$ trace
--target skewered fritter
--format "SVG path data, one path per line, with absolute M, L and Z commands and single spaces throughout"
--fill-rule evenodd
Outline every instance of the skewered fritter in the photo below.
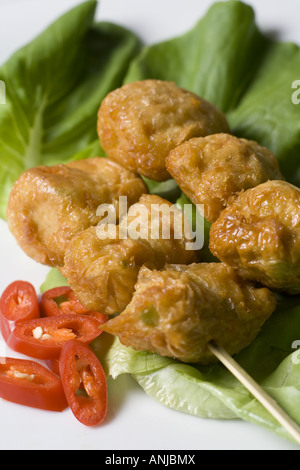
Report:
M 272 152 L 253 141 L 237 138 L 231 135 L 222 133 L 200 138 L 191 139 L 172 150 L 166 160 L 166 167 L 183 191 L 194 204 L 203 204 L 205 218 L 212 223 L 218 218 L 221 212 L 239 191 L 249 189 L 269 180 L 278 180 L 283 179 L 279 167 L 278 161 Z
M 270 181 L 240 194 L 238 198 L 223 211 L 219 219 L 212 225 L 210 233 L 210 250 L 216 257 L 239 270 L 239 274 L 244 278 L 255 280 L 272 289 L 282 291 L 291 294 L 300 294 L 300 189 L 284 181 Z
M 106 226 L 93 227 L 75 236 L 68 245 L 65 255 L 65 263 L 61 271 L 68 281 L 83 305 L 90 310 L 97 310 L 109 315 L 118 313 L 125 309 L 132 297 L 140 268 L 143 264 L 155 268 L 161 268 L 167 263 L 192 263 L 195 259 L 195 252 L 186 250 L 186 243 L 190 238 L 175 239 L 176 231 L 173 217 L 170 218 L 170 234 L 169 239 L 160 238 L 156 239 L 151 238 L 151 227 L 162 227 L 162 221 L 166 222 L 161 213 L 155 213 L 150 226 L 150 216 L 151 206 L 165 204 L 169 207 L 173 207 L 172 204 L 157 196 L 151 195 L 143 195 L 140 200 L 129 209 L 128 215 L 119 226 L 106 225 Z M 124 236 L 125 220 L 128 225 L 128 231 L 130 235 L 130 228 L 141 226 L 143 233 L 136 239 Z M 100 231 L 104 228 L 114 233 L 105 239 L 100 239 Z M 145 221 L 139 214 L 144 210 L 149 218 L 149 224 L 145 234 Z
M 51 266 L 62 266 L 66 247 L 74 235 L 98 223 L 101 219 L 96 214 L 98 206 L 104 203 L 113 204 L 118 212 L 119 196 L 127 196 L 129 206 L 137 201 L 143 193 L 147 193 L 147 189 L 141 178 L 112 160 L 98 157 L 80 161 L 75 161 L 66 165 L 42 166 L 26 171 L 15 184 L 10 195 L 7 212 L 7 218 L 9 227 L 19 244 L 26 254 L 38 262 Z
M 174 83 L 157 80 L 146 80 L 128 84 L 110 93 L 102 102 L 98 116 L 98 134 L 102 146 L 108 155 L 131 170 L 156 181 L 163 181 L 169 179 L 170 175 L 165 166 L 165 159 L 172 149 L 193 137 L 201 137 L 219 132 L 229 132 L 229 126 L 223 113 L 210 103 L 194 94 L 178 87 Z
M 206 346 L 213 340 L 233 355 L 251 343 L 276 307 L 275 296 L 267 287 L 258 286 L 256 282 L 291 293 L 300 293 L 300 220 L 300 190 L 284 182 L 275 155 L 257 143 L 232 136 L 224 114 L 207 101 L 169 82 L 147 80 L 126 85 L 110 93 L 102 103 L 98 116 L 98 132 L 100 141 L 109 158 L 96 158 L 50 167 L 40 167 L 26 171 L 15 184 L 10 197 L 7 214 L 10 229 L 25 252 L 38 262 L 60 268 L 81 303 L 90 310 L 97 310 L 109 315 L 121 314 L 103 325 L 103 330 L 118 336 L 123 344 L 138 350 L 146 350 L 183 361 L 207 364 L 216 360 Z M 204 204 L 204 216 L 213 223 L 210 234 L 210 249 L 223 263 L 197 264 L 198 256 L 188 247 L 193 241 L 182 213 L 169 202 L 157 196 L 147 194 L 147 188 L 138 174 L 157 181 L 168 180 L 172 175 L 186 195 L 196 204 Z M 96 210 L 102 203 L 114 208 L 118 217 L 113 224 Z M 119 206 L 119 196 L 128 197 L 127 215 L 123 218 Z M 161 213 L 162 204 L 168 210 Z M 176 210 L 182 215 L 177 219 Z
M 133 299 L 122 314 L 103 324 L 103 330 L 119 337 L 122 344 L 137 350 L 145 350 L 185 362 L 208 364 L 217 361 L 207 348 L 208 343 L 213 340 L 226 349 L 232 355 L 242 350 L 254 340 L 265 322 L 275 310 L 276 302 L 274 295 L 266 288 L 256 287 L 252 283 L 239 279 L 232 268 L 222 263 L 201 263 L 188 266 L 176 265 L 168 266 L 162 271 L 150 270 L 144 266 L 140 271 Z

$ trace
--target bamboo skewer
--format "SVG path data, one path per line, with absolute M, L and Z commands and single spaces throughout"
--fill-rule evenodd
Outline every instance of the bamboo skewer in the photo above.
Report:
M 221 347 L 214 342 L 210 342 L 208 346 L 210 352 L 214 354 L 219 360 L 249 391 L 270 413 L 290 434 L 299 445 L 300 443 L 300 428 L 296 423 L 278 404 L 240 365 Z

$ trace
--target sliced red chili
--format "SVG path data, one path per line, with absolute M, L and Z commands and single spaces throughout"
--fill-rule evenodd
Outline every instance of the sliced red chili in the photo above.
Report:
M 72 340 L 64 344 L 59 362 L 60 372 L 62 383 L 67 401 L 75 417 L 83 424 L 87 426 L 93 426 L 102 423 L 106 415 L 107 409 L 107 383 L 105 374 L 99 361 L 88 345 L 82 343 L 77 340 Z
M 63 287 L 58 287 L 45 292 L 42 296 L 40 304 L 42 316 L 49 317 L 62 315 L 69 314 L 85 314 L 87 310 L 79 301 L 70 287 L 66 286 L 61 286 Z
M 0 358 L 0 397 L 6 400 L 31 407 L 52 411 L 62 411 L 68 407 L 61 381 L 56 375 L 41 365 L 32 361 L 8 358 Z
M 59 376 L 60 375 L 59 366 L 59 360 L 57 359 L 53 360 L 46 360 L 46 364 L 49 369 L 57 375 Z
M 107 322 L 108 317 L 102 313 L 88 310 L 83 306 L 76 296 L 74 292 L 71 287 L 65 286 L 52 289 L 44 293 L 41 299 L 40 305 L 42 316 L 49 317 L 71 314 L 87 315 L 97 319 L 102 324 Z
M 15 281 L 6 288 L 0 299 L 0 325 L 1 333 L 5 341 L 9 338 L 16 324 L 21 321 L 25 321 L 38 318 L 40 317 L 40 313 L 37 295 L 35 289 L 30 283 L 23 281 Z
M 102 333 L 98 320 L 93 318 L 80 315 L 63 315 L 55 317 L 48 317 L 27 321 L 17 325 L 7 342 L 8 346 L 13 350 L 37 359 L 50 360 L 59 359 L 62 347 L 66 341 L 73 339 L 77 339 L 82 342 L 89 344 Z

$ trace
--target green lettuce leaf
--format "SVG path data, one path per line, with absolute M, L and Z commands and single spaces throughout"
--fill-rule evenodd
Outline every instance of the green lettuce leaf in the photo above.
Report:
M 226 113 L 234 134 L 255 140 L 272 150 L 279 160 L 282 172 L 286 178 L 295 184 L 300 185 L 300 131 L 299 106 L 292 103 L 292 83 L 299 77 L 300 63 L 300 48 L 293 44 L 282 44 L 267 38 L 257 28 L 253 9 L 239 1 L 233 0 L 214 4 L 193 29 L 182 36 L 151 46 L 144 47 L 140 54 L 133 60 L 125 81 L 129 82 L 150 78 L 174 81 L 177 85 L 194 92 L 212 102 Z
M 279 160 L 282 171 L 289 181 L 300 186 L 300 106 L 292 103 L 292 84 L 300 73 L 300 48 L 294 44 L 271 43 L 262 63 L 250 86 L 238 105 L 228 116 L 232 128 L 237 135 L 256 140 L 274 152 Z
M 157 182 L 149 179 L 143 176 L 143 179 L 148 189 L 150 194 L 154 194 L 166 199 L 171 202 L 175 203 L 179 197 L 181 193 L 181 191 L 178 185 L 174 179 L 170 179 L 164 182 Z
M 183 192 L 182 192 L 179 198 L 177 199 L 176 204 L 184 213 L 187 220 L 192 230 L 195 231 L 196 229 L 196 213 L 197 209 L 196 207 Z M 201 258 L 201 262 L 220 262 L 217 258 L 213 256 L 209 249 L 209 236 L 211 224 L 202 216 L 198 212 L 198 218 L 202 217 L 203 221 L 203 247 L 201 248 L 201 252 L 200 256 Z M 188 207 L 192 206 L 192 211 L 186 210 L 187 205 Z
M 239 1 L 233 1 L 215 3 L 193 29 L 182 36 L 151 46 L 144 47 L 139 56 L 133 60 L 125 81 L 130 82 L 150 78 L 165 80 L 173 80 L 177 85 L 194 92 L 204 97 L 226 112 L 236 105 L 254 76 L 268 43 L 256 26 L 254 13 L 252 8 Z
M 58 269 L 54 268 L 52 268 L 49 272 L 44 282 L 40 287 L 40 290 L 41 294 L 42 294 L 49 290 L 53 289 L 57 287 L 68 286 L 68 282 Z
M 18 51 L 0 68 L 0 79 L 6 83 L 6 105 L 0 105 L 0 217 L 5 218 L 7 200 L 13 183 L 24 170 L 43 164 L 49 165 L 66 162 L 76 156 L 79 158 L 104 153 L 97 142 L 96 126 L 98 109 L 102 100 L 108 92 L 121 85 L 131 60 L 139 50 L 140 42 L 132 33 L 119 26 L 107 23 L 93 24 L 97 1 L 89 0 L 76 7 L 60 18 L 29 44 Z
M 92 347 L 97 356 L 102 358 L 102 364 L 108 375 L 114 378 L 114 379 L 125 373 L 135 374 L 140 373 L 152 373 L 152 372 L 163 368 L 173 363 L 173 360 L 156 354 L 151 354 L 146 351 L 135 351 L 122 345 L 117 338 L 105 333 L 103 333 L 100 338 L 96 340 L 92 343 Z

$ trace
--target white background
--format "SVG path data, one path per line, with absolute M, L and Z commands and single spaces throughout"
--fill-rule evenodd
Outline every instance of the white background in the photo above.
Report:
M 235 450 L 279 450 L 298 449 L 298 447 L 257 426 L 239 421 L 216 421 L 204 420 L 167 409 L 146 395 L 129 376 L 124 376 L 113 382 L 109 381 L 109 410 L 106 422 L 103 426 L 94 429 L 86 428 L 77 422 L 68 409 L 61 414 L 39 411 L 6 402 L 0 400 L 0 450 L 34 450 L 93 450 L 97 449 L 110 450 L 138 450 L 142 449 L 157 450 L 189 450 L 193 449 L 206 450 L 216 449 Z M 135 32 L 148 44 L 169 38 L 184 32 L 193 26 L 213 2 L 209 0 L 101 0 L 97 14 L 98 20 L 108 20 L 128 27 Z M 73 6 L 82 2 L 73 0 L 0 0 L 0 63 L 7 59 L 12 53 L 39 33 L 58 16 Z M 300 44 L 300 31 L 299 27 L 300 9 L 299 0 L 250 0 L 246 3 L 253 5 L 256 10 L 258 23 L 261 29 L 283 40 L 291 40 Z M 5 223 L 0 220 L 0 293 L 11 282 L 17 279 L 23 279 L 32 282 L 38 289 L 49 269 L 38 265 L 23 254 L 8 231 Z

